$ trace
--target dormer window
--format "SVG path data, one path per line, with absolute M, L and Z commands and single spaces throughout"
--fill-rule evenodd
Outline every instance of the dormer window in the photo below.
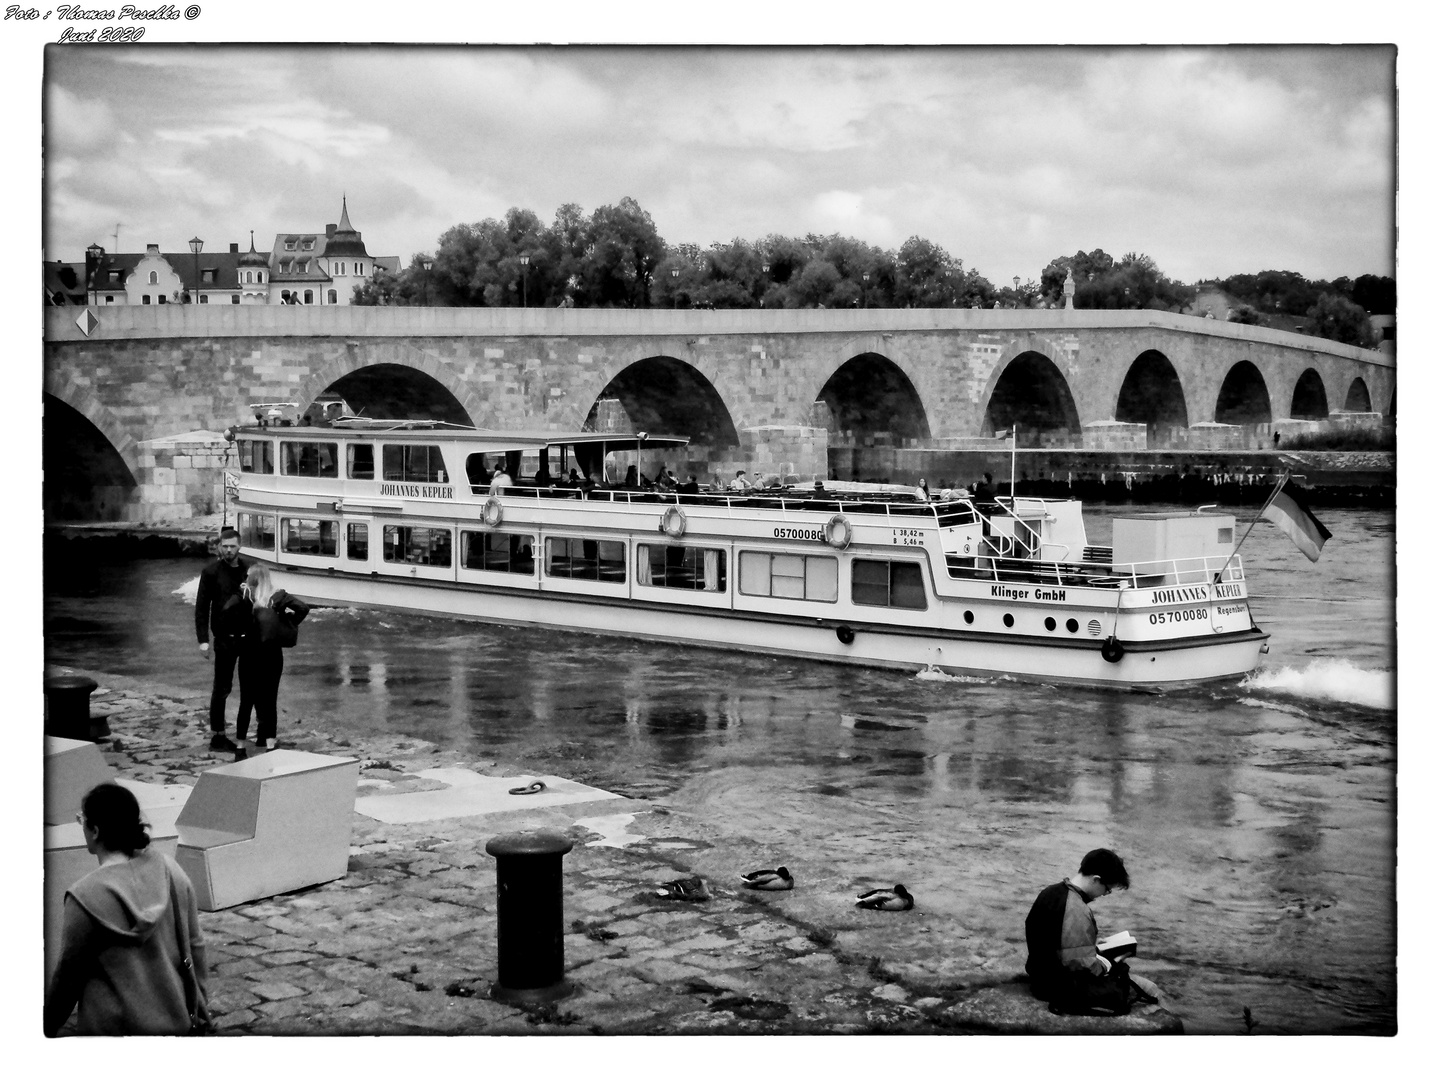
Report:
M 214 283 L 216 280 L 216 270 L 212 268 L 202 270 L 202 283 Z
M 309 269 L 309 260 L 303 260 L 298 262 L 297 267 L 297 272 L 302 273 L 307 273 Z
M 291 251 L 295 250 L 295 241 L 286 241 L 284 246 L 286 251 Z
M 302 244 L 302 250 L 307 251 L 313 250 L 314 246 L 314 240 L 305 240 Z

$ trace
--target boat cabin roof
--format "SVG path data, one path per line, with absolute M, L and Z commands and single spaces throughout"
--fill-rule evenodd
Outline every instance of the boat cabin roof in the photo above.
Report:
M 565 431 L 500 431 L 472 428 L 431 420 L 388 420 L 346 416 L 324 425 L 243 425 L 234 429 L 237 437 L 335 438 L 348 440 L 383 435 L 386 441 L 433 441 L 438 436 L 461 444 L 473 451 L 488 452 L 538 450 L 548 446 L 603 446 L 608 450 L 662 449 L 684 447 L 690 442 L 687 437 L 645 433 Z

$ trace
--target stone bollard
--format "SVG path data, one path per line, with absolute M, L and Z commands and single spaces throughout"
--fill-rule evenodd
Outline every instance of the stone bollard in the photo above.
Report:
M 91 718 L 89 707 L 89 696 L 99 685 L 92 679 L 77 675 L 48 676 L 43 682 L 46 701 L 45 735 L 84 741 L 94 741 L 109 735 L 110 731 L 104 717 Z
M 497 901 L 498 981 L 491 986 L 491 997 L 496 1000 L 540 1004 L 570 995 L 574 988 L 564 976 L 562 857 L 574 847 L 572 841 L 558 832 L 543 830 L 534 832 L 504 834 L 486 843 L 486 852 L 496 858 Z

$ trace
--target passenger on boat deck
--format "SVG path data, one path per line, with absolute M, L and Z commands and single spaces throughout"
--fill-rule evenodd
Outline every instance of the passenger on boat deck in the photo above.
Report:
M 584 477 L 578 482 L 582 493 L 587 494 L 595 489 L 598 485 L 592 474 L 587 472 Z M 574 469 L 571 474 L 574 475 Z
M 572 468 L 569 472 L 568 476 L 565 482 L 567 486 L 578 486 L 582 483 L 580 475 L 576 469 Z
M 504 489 L 513 486 L 513 481 L 506 471 L 504 461 L 498 463 L 492 477 L 488 495 L 495 496 L 500 495 Z
M 993 501 L 994 493 L 991 484 L 992 479 L 991 474 L 985 472 L 983 480 L 977 480 L 972 488 L 972 496 L 975 501 Z
M 677 486 L 677 481 L 674 473 L 667 468 L 662 467 L 661 472 L 657 475 L 656 482 L 657 486 L 662 490 L 674 490 Z
M 746 491 L 752 486 L 746 478 L 745 470 L 737 470 L 734 480 L 728 485 L 732 491 Z
M 628 489 L 638 489 L 640 485 L 638 475 L 638 469 L 634 464 L 627 467 L 624 480 L 622 486 Z
M 917 499 L 926 502 L 930 501 L 930 491 L 926 479 L 921 478 L 917 487 L 915 494 Z
M 676 490 L 680 493 L 687 494 L 699 494 L 700 488 L 696 474 L 691 473 L 685 483 L 678 485 Z

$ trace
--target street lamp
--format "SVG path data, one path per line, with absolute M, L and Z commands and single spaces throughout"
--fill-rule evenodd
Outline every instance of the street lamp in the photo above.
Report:
M 422 260 L 422 265 L 425 272 L 424 287 L 424 306 L 428 306 L 428 295 L 429 279 L 430 273 L 433 263 L 429 257 Z
M 99 270 L 100 262 L 104 254 L 104 249 L 97 244 L 93 243 L 86 250 L 86 273 L 87 305 L 92 302 L 89 294 L 95 292 L 98 288 L 94 280 Z
M 530 260 L 529 254 L 522 254 L 519 258 L 522 268 L 522 307 L 528 307 L 528 267 Z
M 868 283 L 870 275 L 867 271 L 862 274 L 862 281 L 864 284 L 862 287 L 862 307 L 868 307 Z
M 195 291 L 192 301 L 197 304 L 199 303 L 199 277 L 198 256 L 203 247 L 203 242 L 198 236 L 189 240 L 189 247 L 192 253 L 195 271 Z
M 673 267 L 671 271 L 672 279 L 672 309 L 678 309 L 678 284 L 679 270 Z

